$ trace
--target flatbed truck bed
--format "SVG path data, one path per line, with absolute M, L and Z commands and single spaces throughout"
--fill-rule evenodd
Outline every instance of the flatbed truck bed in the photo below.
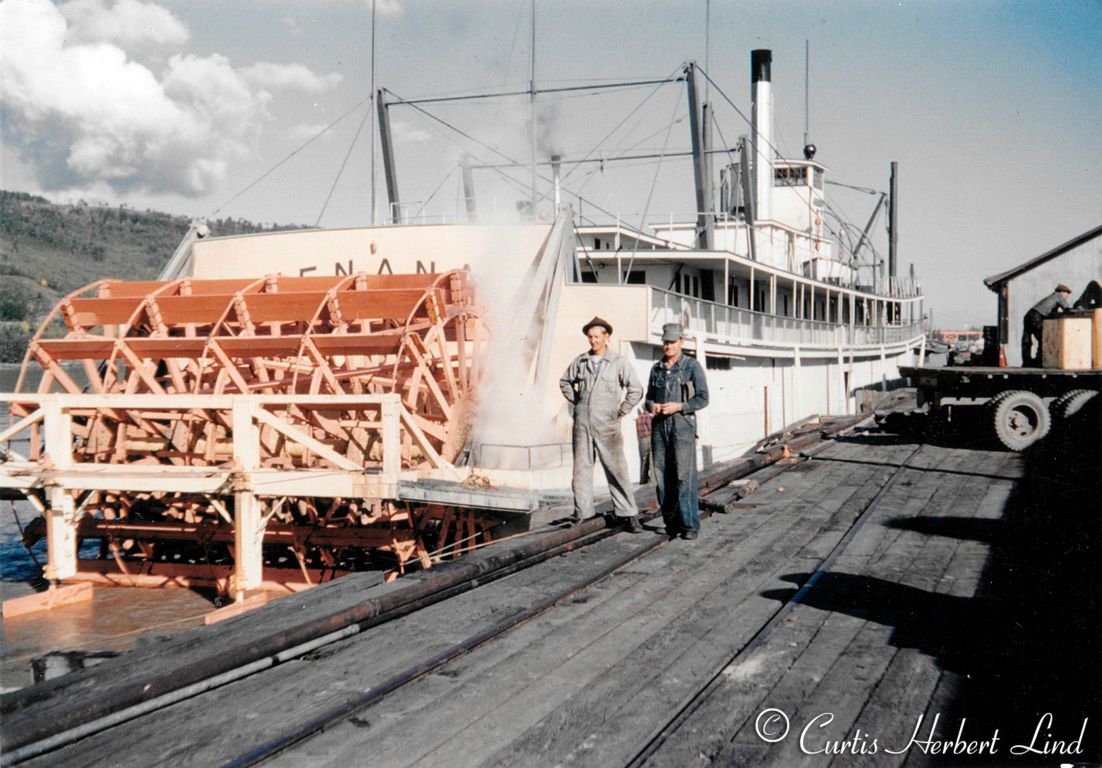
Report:
M 1054 419 L 1063 419 L 1075 416 L 1093 399 L 1093 408 L 1098 409 L 1097 395 L 1102 389 L 1102 369 L 1081 370 L 1008 367 L 955 366 L 951 367 L 901 367 L 900 372 L 917 390 L 918 407 L 928 406 L 932 419 L 952 418 L 953 408 L 985 408 L 987 419 L 999 441 L 1012 450 L 1022 450 L 1047 435 Z

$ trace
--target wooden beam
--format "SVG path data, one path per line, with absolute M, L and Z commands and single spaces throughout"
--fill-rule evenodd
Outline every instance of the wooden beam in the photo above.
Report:
M 253 415 L 256 420 L 270 427 L 286 437 L 300 444 L 339 467 L 339 468 L 351 471 L 360 471 L 364 468 L 336 452 L 328 446 L 298 429 L 280 420 L 261 408 L 253 410 Z
M 81 584 L 53 585 L 43 592 L 39 592 L 3 601 L 2 614 L 5 620 L 31 613 L 51 610 L 55 608 L 87 602 L 93 600 L 93 585 L 86 583 Z
M 0 432 L 0 443 L 8 441 L 15 435 L 22 431 L 33 424 L 43 420 L 44 416 L 44 412 L 42 408 L 38 408 L 28 415 L 6 429 Z

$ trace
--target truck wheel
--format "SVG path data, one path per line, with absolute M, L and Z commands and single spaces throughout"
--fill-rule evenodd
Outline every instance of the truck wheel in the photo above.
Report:
M 1086 403 L 1094 397 L 1097 393 L 1089 390 L 1072 390 L 1060 396 L 1052 405 L 1051 410 L 1053 415 L 1059 419 L 1066 419 L 1072 417 L 1082 409 Z
M 1051 418 L 1048 408 L 1040 397 L 1031 392 L 1019 390 L 1006 393 L 998 398 L 994 408 L 993 420 L 996 435 L 1002 444 L 1012 451 L 1021 451 L 1047 435 L 1051 426 Z

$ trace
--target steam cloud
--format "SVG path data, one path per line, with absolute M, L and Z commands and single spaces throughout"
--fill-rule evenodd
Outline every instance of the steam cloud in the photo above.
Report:
M 265 120 L 271 87 L 317 93 L 338 84 L 339 74 L 318 75 L 299 64 L 258 63 L 238 69 L 224 56 L 171 55 L 159 74 L 127 54 L 181 45 L 190 37 L 186 26 L 165 8 L 138 0 L 117 0 L 110 7 L 101 0 L 75 0 L 58 7 L 45 0 L 6 0 L 0 4 L 0 78 L 5 119 L 5 140 L 33 165 L 45 190 L 75 189 L 105 183 L 117 192 L 148 191 L 201 196 L 224 181 L 231 161 L 248 154 Z

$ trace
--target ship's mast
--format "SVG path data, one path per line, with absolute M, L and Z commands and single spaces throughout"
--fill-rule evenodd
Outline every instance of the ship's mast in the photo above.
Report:
M 803 141 L 804 146 L 806 147 L 810 144 L 809 135 L 809 85 L 810 63 L 809 40 L 805 40 L 805 123 Z
M 382 155 L 386 183 L 387 187 L 389 208 L 389 217 L 394 224 L 402 224 L 400 202 L 394 160 L 393 145 L 386 99 L 383 89 L 378 89 L 375 93 L 380 135 L 380 148 Z
M 898 227 L 898 161 L 892 161 L 890 166 L 889 193 L 889 250 L 888 265 L 889 289 L 897 273 L 897 249 Z
M 370 216 L 371 226 L 377 226 L 376 186 L 375 137 L 375 116 L 372 114 L 370 130 L 370 183 L 371 187 L 370 198 L 371 211 Z M 371 13 L 371 109 L 375 107 L 374 101 L 376 97 L 376 71 L 377 67 L 376 46 L 376 0 L 372 0 Z
M 530 107 L 530 214 L 535 220 L 537 201 L 537 151 L 536 98 L 536 84 L 535 80 L 536 66 L 536 0 L 531 0 L 530 77 L 529 101 Z
M 706 131 L 702 123 L 708 116 L 707 111 L 699 104 L 696 74 L 697 66 L 694 61 L 689 61 L 685 68 L 687 87 L 694 175 L 695 199 L 697 214 L 697 247 L 704 250 L 713 250 L 714 218 L 712 214 L 709 190 L 710 186 Z

